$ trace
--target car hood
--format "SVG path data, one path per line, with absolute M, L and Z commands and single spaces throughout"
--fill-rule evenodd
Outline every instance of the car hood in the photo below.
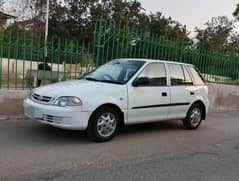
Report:
M 53 97 L 62 96 L 79 96 L 89 94 L 95 95 L 100 92 L 107 90 L 108 91 L 114 91 L 114 89 L 119 90 L 119 88 L 125 87 L 122 85 L 107 83 L 93 81 L 83 80 L 72 80 L 70 81 L 66 81 L 49 85 L 44 86 L 34 89 L 33 92 L 40 95 Z

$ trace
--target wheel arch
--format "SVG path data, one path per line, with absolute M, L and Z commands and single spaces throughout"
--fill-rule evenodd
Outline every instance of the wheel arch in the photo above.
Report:
M 203 112 L 202 119 L 203 120 L 207 119 L 206 118 L 206 107 L 204 103 L 202 103 L 204 102 L 200 100 L 196 100 L 196 101 L 192 103 L 189 109 L 190 111 L 190 109 L 193 105 L 198 104 L 201 106 Z
M 92 116 L 94 116 L 94 114 L 95 114 L 97 110 L 102 109 L 104 107 L 109 107 L 113 109 L 119 114 L 120 120 L 120 128 L 124 126 L 125 124 L 125 120 L 124 113 L 121 109 L 120 107 L 113 103 L 105 103 L 101 105 L 96 108 L 92 113 L 90 117 L 89 121 L 91 120 Z M 89 122 L 88 122 L 88 126 L 87 127 L 89 126 Z

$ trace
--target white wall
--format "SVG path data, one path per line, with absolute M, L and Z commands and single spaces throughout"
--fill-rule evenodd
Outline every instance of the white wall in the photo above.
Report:
M 32 70 L 37 70 L 38 64 L 40 63 L 36 62 L 32 62 L 27 60 L 23 61 L 23 60 L 10 59 L 2 58 L 2 64 L 0 59 L 0 65 L 2 68 L 2 72 L 3 74 L 7 74 L 8 72 L 8 67 L 9 65 L 9 70 L 10 74 L 16 72 L 16 65 L 17 67 L 17 74 L 23 74 L 23 66 L 25 66 L 24 71 L 25 75 L 28 69 L 29 70 L 32 65 Z M 53 64 L 49 63 L 49 64 L 52 68 L 53 71 L 58 71 L 58 64 Z M 59 64 L 59 71 L 62 72 L 64 71 L 64 67 L 63 64 Z

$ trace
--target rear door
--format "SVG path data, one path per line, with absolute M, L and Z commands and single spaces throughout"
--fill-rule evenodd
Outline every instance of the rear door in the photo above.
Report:
M 189 71 L 194 81 L 194 84 L 197 88 L 197 93 L 196 91 L 197 97 L 197 99 L 201 100 L 202 101 L 203 101 L 206 106 L 207 109 L 209 105 L 208 94 L 208 88 L 206 84 L 205 83 L 203 78 L 199 72 L 195 67 L 191 66 L 187 66 L 187 68 Z
M 191 103 L 196 99 L 196 86 L 193 85 L 193 81 L 191 76 L 189 72 L 185 66 L 180 64 L 170 63 L 168 63 L 168 70 L 170 78 L 170 86 L 171 98 L 168 117 L 170 119 L 178 119 L 185 118 L 187 112 Z
M 128 124 L 163 120 L 167 119 L 168 113 L 168 106 L 170 102 L 170 93 L 169 88 L 167 85 L 167 77 L 165 63 L 151 63 L 146 66 L 143 70 L 136 78 L 148 78 L 149 82 L 148 84 L 135 87 L 130 84 L 128 86 Z

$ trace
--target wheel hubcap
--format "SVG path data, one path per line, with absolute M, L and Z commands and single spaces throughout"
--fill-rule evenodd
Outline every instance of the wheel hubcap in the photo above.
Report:
M 99 117 L 99 118 L 97 122 L 97 132 L 98 132 L 100 136 L 104 137 L 108 137 L 112 135 L 114 132 L 116 128 L 116 119 L 114 114 L 110 113 L 105 113 L 103 114 Z
M 201 110 L 199 108 L 195 107 L 191 112 L 190 119 L 192 126 L 197 127 L 201 120 Z

